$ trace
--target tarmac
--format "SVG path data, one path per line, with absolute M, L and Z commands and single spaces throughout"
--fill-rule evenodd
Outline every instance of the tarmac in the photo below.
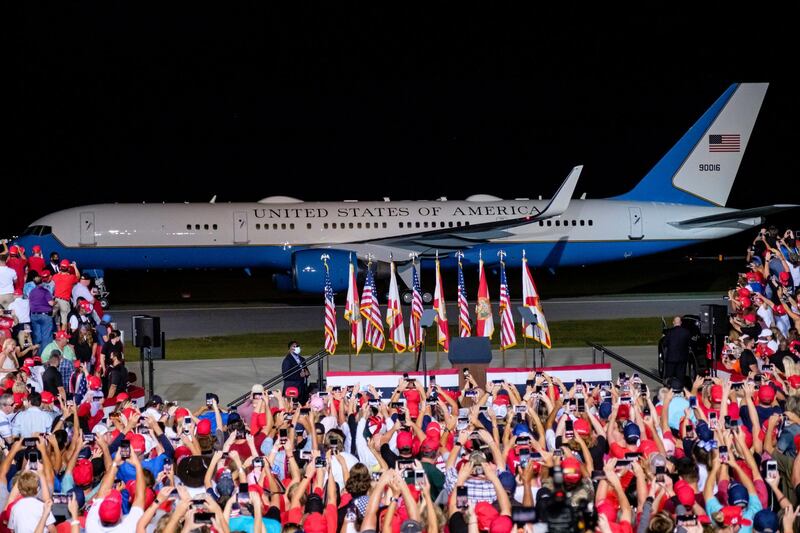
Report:
M 282 357 L 265 357 L 251 358 L 183 361 L 154 361 L 155 386 L 154 391 L 166 400 L 177 401 L 194 408 L 204 404 L 206 392 L 215 392 L 220 398 L 221 403 L 226 404 L 248 391 L 254 383 L 262 383 L 280 373 Z M 391 370 L 402 371 L 414 370 L 415 356 L 411 354 L 398 354 L 393 358 L 389 353 L 375 353 L 372 358 L 368 350 L 360 355 L 350 357 L 344 352 L 327 358 L 325 371 Z M 587 347 L 545 349 L 545 367 L 611 362 L 613 374 L 624 371 L 630 375 L 633 370 L 610 358 L 603 360 L 599 351 L 593 358 L 592 349 Z M 657 361 L 656 346 L 607 347 L 631 361 L 655 372 Z M 507 350 L 504 357 L 499 351 L 495 352 L 491 366 L 505 368 L 531 367 L 532 350 L 529 346 L 526 354 L 522 349 Z M 429 352 L 427 358 L 429 371 L 437 368 L 437 357 L 435 352 Z M 445 353 L 439 353 L 439 368 L 452 368 Z M 139 362 L 131 359 L 128 370 L 139 374 Z M 643 381 L 653 388 L 658 384 L 642 375 Z M 317 368 L 312 368 L 310 381 L 317 381 Z

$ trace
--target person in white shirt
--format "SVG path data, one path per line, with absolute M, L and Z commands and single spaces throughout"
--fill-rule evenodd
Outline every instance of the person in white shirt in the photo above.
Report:
M 15 416 L 14 409 L 14 402 L 13 395 L 9 393 L 0 395 L 0 438 L 4 439 L 8 445 L 11 443 L 13 437 L 12 430 L 12 423 Z
M 19 475 L 15 487 L 22 498 L 15 503 L 11 510 L 8 525 L 9 529 L 17 533 L 34 533 L 42 517 L 45 507 L 44 503 L 36 497 L 41 488 L 42 498 L 50 499 L 48 484 L 44 482 L 40 483 L 41 470 L 36 471 L 26 471 Z M 46 530 L 51 533 L 55 533 L 55 517 L 48 511 L 48 515 L 45 521 Z
M 20 294 L 15 294 L 15 300 L 9 304 L 7 308 L 12 311 L 19 327 L 18 334 L 18 341 L 20 345 L 24 344 L 24 337 L 23 332 L 31 330 L 30 306 L 29 301 Z
M 15 271 L 7 266 L 4 257 L 0 256 L 0 307 L 5 308 L 14 300 L 14 283 L 17 279 L 17 275 Z

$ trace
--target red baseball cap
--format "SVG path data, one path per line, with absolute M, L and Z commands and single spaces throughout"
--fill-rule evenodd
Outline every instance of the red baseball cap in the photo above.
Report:
M 144 453 L 146 449 L 145 439 L 143 435 L 136 433 L 127 435 L 130 442 L 131 449 L 133 449 L 135 453 L 140 454 Z
M 571 483 L 577 483 L 581 478 L 581 464 L 575 457 L 567 457 L 562 461 L 561 465 L 565 481 Z
M 630 417 L 630 407 L 626 404 L 622 404 L 618 406 L 617 419 L 629 419 Z
M 284 395 L 289 398 L 294 398 L 299 397 L 299 392 L 298 388 L 294 386 L 291 386 L 286 388 Z
M 50 279 L 51 278 L 51 274 L 49 270 L 45 269 L 41 272 L 41 274 L 40 275 L 43 281 L 46 281 Z
M 122 514 L 122 498 L 121 494 L 118 490 L 114 489 L 105 498 L 100 505 L 99 510 L 99 518 L 104 525 L 112 525 L 116 524 L 120 521 Z
M 641 440 L 638 450 L 644 457 L 646 457 L 653 453 L 658 453 L 659 451 L 657 444 L 652 440 Z
M 693 506 L 695 502 L 695 492 L 693 488 L 685 481 L 681 479 L 674 485 L 674 489 L 675 493 L 679 500 L 681 504 L 687 507 Z
M 754 323 L 758 320 L 757 319 L 756 315 L 752 313 L 749 313 L 743 316 L 743 320 L 748 323 Z
M 763 385 L 759 388 L 758 395 L 759 402 L 764 404 L 768 404 L 772 403 L 775 397 L 776 393 L 774 388 L 771 385 L 767 384 Z
M 425 453 L 436 451 L 439 449 L 439 440 L 435 438 L 429 437 L 422 442 L 421 447 L 421 451 Z
M 723 389 L 721 385 L 716 384 L 711 387 L 710 394 L 712 402 L 718 403 L 722 402 L 723 398 Z
M 94 390 L 98 390 L 102 388 L 102 382 L 100 378 L 98 376 L 90 375 L 87 379 L 89 388 Z
M 190 415 L 190 413 L 186 408 L 180 407 L 175 410 L 174 414 L 174 418 L 179 419 Z
M 119 403 L 129 400 L 129 396 L 127 393 L 123 392 L 116 395 L 116 402 Z
M 79 459 L 73 469 L 72 475 L 75 484 L 80 487 L 88 485 L 92 482 L 93 476 L 93 469 L 91 461 L 88 459 Z
M 788 284 L 791 279 L 791 274 L 786 271 L 782 271 L 784 272 L 780 272 L 779 277 L 781 284 L 786 285 Z
M 197 435 L 209 435 L 211 432 L 211 423 L 209 419 L 202 419 L 198 421 L 196 431 Z
M 59 340 L 64 339 L 69 339 L 69 334 L 64 330 L 60 330 L 55 334 L 55 338 Z
M 748 308 L 752 306 L 752 300 L 748 297 L 742 297 L 741 300 L 741 304 L 744 308 Z
M 579 435 L 584 437 L 590 435 L 591 431 L 591 427 L 588 421 L 582 418 L 575 420 L 573 426 L 574 432 Z
M 500 515 L 494 520 L 493 520 L 489 529 L 489 533 L 510 533 L 513 529 L 513 523 L 510 517 L 506 515 Z
M 743 516 L 743 508 L 738 506 L 729 505 L 722 508 L 723 520 L 723 524 L 727 526 L 735 525 L 746 526 L 752 525 L 752 521 Z
M 41 394 L 41 399 L 42 403 L 47 404 L 51 404 L 54 402 L 54 398 L 53 394 L 48 391 L 43 391 Z
M 10 255 L 15 255 L 19 254 L 19 247 L 16 245 L 12 245 L 8 250 Z
M 376 416 L 370 416 L 368 420 L 367 425 L 371 435 L 375 435 L 375 434 L 379 433 L 383 425 L 383 418 L 379 416 L 375 415 Z
M 435 437 L 438 439 L 441 435 L 441 425 L 435 421 L 430 421 L 426 427 L 425 432 L 428 437 Z
M 402 431 L 398 433 L 396 443 L 398 450 L 408 449 L 412 448 L 413 441 L 413 437 L 411 433 L 407 431 Z
M 478 529 L 481 531 L 486 531 L 490 529 L 493 522 L 499 515 L 498 510 L 493 507 L 491 503 L 484 501 L 480 501 L 475 506 L 475 513 L 478 524 Z
M 41 246 L 39 245 L 33 245 L 32 247 L 32 251 L 35 253 L 41 252 Z
M 793 388 L 800 388 L 800 375 L 793 375 L 788 378 L 789 385 Z
M 67 268 L 71 266 L 70 260 L 64 259 L 60 261 L 59 266 L 59 267 L 63 268 Z
M 510 400 L 507 394 L 498 394 L 498 395 L 494 397 L 492 401 L 493 405 L 503 405 L 507 406 L 510 405 Z
M 175 449 L 174 456 L 174 463 L 177 465 L 180 461 L 182 459 L 186 457 L 190 457 L 193 455 L 191 450 L 185 446 L 180 446 Z

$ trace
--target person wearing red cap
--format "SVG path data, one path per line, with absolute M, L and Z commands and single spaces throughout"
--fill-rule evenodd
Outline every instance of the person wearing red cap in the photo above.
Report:
M 31 249 L 32 253 L 28 259 L 28 265 L 29 269 L 36 272 L 40 274 L 46 269 L 46 265 L 40 245 L 33 245 Z
M 714 491 L 723 480 L 720 476 L 722 472 L 722 467 L 726 466 L 737 478 L 746 491 L 747 501 L 737 505 L 727 507 L 737 507 L 740 519 L 751 520 L 755 514 L 763 508 L 753 481 L 745 472 L 735 459 L 732 453 L 726 458 L 720 458 L 719 452 L 715 450 L 710 464 L 710 468 L 703 492 L 707 515 L 719 524 L 723 522 L 721 513 L 728 513 L 718 498 Z M 755 462 L 749 450 L 743 450 L 746 458 L 751 467 L 755 466 Z M 756 467 L 752 473 L 756 481 L 763 481 Z M 729 521 L 726 525 L 732 525 Z
M 57 322 L 61 328 L 66 328 L 69 314 L 72 307 L 71 299 L 73 286 L 79 281 L 79 273 L 75 261 L 71 263 L 65 259 L 59 263 L 59 272 L 52 277 L 55 288 L 54 293 L 56 307 L 58 311 L 57 317 Z
M 758 431 L 758 428 L 753 429 L 752 416 L 757 415 L 759 421 L 765 421 L 774 414 L 783 414 L 783 409 L 775 402 L 776 392 L 775 388 L 770 384 L 762 384 L 756 393 L 754 386 L 746 382 L 743 389 L 747 409 L 742 409 L 740 413 L 740 418 L 744 426 L 756 436 Z
M 118 456 L 111 464 L 104 476 L 94 501 L 87 515 L 86 522 L 86 531 L 135 531 L 139 519 L 143 516 L 146 499 L 146 484 L 144 471 L 136 453 L 131 453 L 127 463 L 132 465 L 135 469 L 135 495 L 127 516 L 122 514 L 122 494 L 117 490 L 112 488 L 117 475 L 117 471 L 120 465 Z
M 25 250 L 22 246 L 12 245 L 9 249 L 9 256 L 6 262 L 7 266 L 15 271 L 16 275 L 16 279 L 14 283 L 14 288 L 17 293 L 22 294 L 23 287 L 26 279 L 26 273 L 28 266 L 28 260 L 25 254 Z

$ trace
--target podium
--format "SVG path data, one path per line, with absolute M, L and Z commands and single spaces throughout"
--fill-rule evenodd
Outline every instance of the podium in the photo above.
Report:
M 490 339 L 486 337 L 460 337 L 451 339 L 448 358 L 453 368 L 459 369 L 459 388 L 463 388 L 465 383 L 463 372 L 460 370 L 467 369 L 477 382 L 479 387 L 486 390 L 486 369 L 492 361 L 492 353 Z

